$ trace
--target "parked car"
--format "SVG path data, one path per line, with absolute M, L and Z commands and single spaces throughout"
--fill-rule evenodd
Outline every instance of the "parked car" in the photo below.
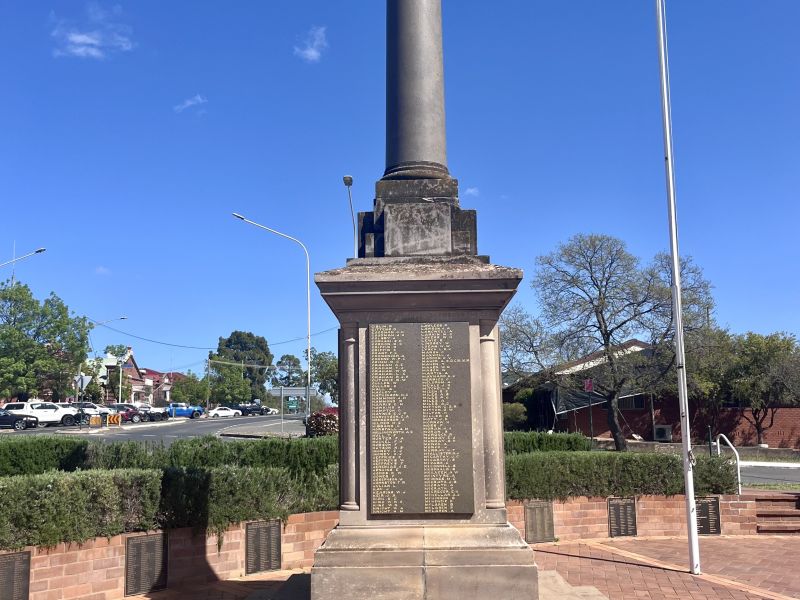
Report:
M 242 411 L 240 410 L 225 406 L 220 406 L 209 411 L 208 415 L 212 418 L 227 417 L 233 417 L 242 416 Z
M 116 413 L 121 415 L 123 422 L 139 423 L 143 420 L 143 416 L 141 412 L 132 405 L 118 403 L 118 404 L 107 405 L 111 408 L 115 409 Z
M 108 407 L 90 402 L 77 402 L 72 405 L 81 410 L 86 414 L 90 416 L 106 415 L 113 411 Z
M 38 418 L 31 416 L 14 414 L 4 409 L 0 409 L 0 427 L 9 427 L 19 431 L 29 428 L 36 428 L 38 425 Z
M 200 417 L 204 412 L 203 407 L 190 405 L 186 403 L 170 403 L 166 409 L 170 417 L 188 417 L 193 419 Z
M 148 418 L 144 419 L 154 422 L 169 419 L 169 414 L 166 408 L 162 407 L 155 407 L 146 403 L 137 402 L 132 405 L 144 415 Z
M 279 413 L 279 410 L 275 408 L 271 407 L 263 406 L 261 410 L 261 414 L 264 415 L 274 415 Z
M 5 405 L 5 410 L 11 413 L 19 415 L 37 417 L 39 427 L 61 424 L 66 426 L 70 426 L 75 424 L 77 420 L 75 410 L 62 407 L 54 403 L 48 402 L 26 402 L 22 403 L 10 403 Z

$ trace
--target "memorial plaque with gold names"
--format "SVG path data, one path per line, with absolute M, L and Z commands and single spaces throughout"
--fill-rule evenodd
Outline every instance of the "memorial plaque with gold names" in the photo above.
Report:
M 609 537 L 632 536 L 637 536 L 636 502 L 634 497 L 610 497 L 608 503 Z
M 281 569 L 281 522 L 278 518 L 274 520 L 248 523 L 246 525 L 245 570 L 246 574 L 250 574 L 265 571 Z
M 31 557 L 30 552 L 18 552 L 16 553 L 0 555 L 0 600 L 28 600 L 29 596 L 30 568 Z
M 527 501 L 524 506 L 525 514 L 525 542 L 531 543 L 551 542 L 555 540 L 554 529 L 554 524 L 553 505 L 552 501 Z
M 697 521 L 698 534 L 705 535 L 721 535 L 721 522 L 719 501 L 719 497 L 696 497 Z
M 125 573 L 125 596 L 143 594 L 166 588 L 167 584 L 167 536 L 163 533 L 131 537 L 126 540 Z
M 370 324 L 369 329 L 368 352 L 369 393 L 368 412 L 370 424 L 369 455 L 369 494 L 370 514 L 377 516 L 409 516 L 439 514 L 473 514 L 472 422 L 470 389 L 469 324 L 464 322 L 451 323 Z

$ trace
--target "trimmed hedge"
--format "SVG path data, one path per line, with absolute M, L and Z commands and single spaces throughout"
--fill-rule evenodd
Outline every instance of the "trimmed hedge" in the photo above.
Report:
M 87 451 L 87 460 L 83 467 L 88 469 L 145 468 L 171 468 L 204 469 L 228 466 L 285 468 L 294 476 L 323 473 L 329 465 L 338 463 L 338 437 L 306 439 L 265 438 L 261 440 L 225 441 L 213 436 L 178 440 L 168 447 L 161 444 L 133 442 L 118 442 L 108 443 L 92 441 Z
M 24 436 L 12 435 L 0 437 L 0 476 L 7 476 L 43 473 L 50 470 L 70 471 L 80 468 L 85 464 L 87 448 L 89 444 L 88 440 L 63 436 Z
M 647 453 L 582 452 L 526 453 L 506 456 L 506 475 L 507 497 L 513 499 L 564 499 L 575 496 L 602 497 L 612 496 L 671 495 L 682 494 L 684 490 L 682 459 L 675 455 Z M 736 468 L 723 458 L 699 457 L 694 470 L 696 495 L 736 493 Z
M 531 431 L 529 432 L 508 432 L 504 433 L 505 451 L 506 455 L 534 452 L 573 451 L 589 451 L 591 447 L 591 440 L 583 435 L 575 433 L 551 433 Z
M 230 525 L 249 520 L 286 518 L 287 514 L 332 509 L 338 505 L 338 469 L 333 466 L 324 472 L 301 480 L 290 476 L 287 469 L 234 467 L 212 469 L 122 470 L 96 470 L 72 473 L 52 472 L 43 474 L 0 478 L 0 550 L 11 550 L 29 546 L 52 546 L 61 542 L 82 542 L 95 537 L 109 537 L 123 533 L 164 528 L 189 527 L 218 534 L 220 539 Z
M 28 545 L 53 546 L 62 542 L 82 542 L 95 537 L 108 537 L 125 532 L 150 530 L 158 526 L 157 517 L 161 487 L 161 471 L 130 470 L 126 471 L 97 471 L 72 473 L 52 472 L 36 475 L 13 476 L 0 478 L 0 549 L 17 549 Z

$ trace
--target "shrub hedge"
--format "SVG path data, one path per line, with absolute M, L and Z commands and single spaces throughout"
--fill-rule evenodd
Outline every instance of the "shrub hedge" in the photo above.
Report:
M 72 471 L 85 465 L 87 448 L 89 444 L 88 440 L 63 436 L 27 436 L 11 435 L 0 437 L 0 476 L 6 476 L 43 473 L 50 470 Z
M 507 496 L 513 499 L 565 499 L 572 496 L 604 497 L 613 496 L 662 495 L 668 496 L 684 493 L 682 458 L 676 455 L 648 453 L 582 452 L 532 452 L 506 456 L 506 474 Z M 736 493 L 736 468 L 723 458 L 699 457 L 695 471 L 695 491 L 697 495 Z
M 552 433 L 532 431 L 528 432 L 506 432 L 504 436 L 505 454 L 516 454 L 534 452 L 577 451 L 587 451 L 591 449 L 591 442 L 589 438 L 577 433 Z
M 52 546 L 61 542 L 81 542 L 96 537 L 111 536 L 130 531 L 144 531 L 158 526 L 157 517 L 161 487 L 161 472 L 153 470 L 128 470 L 124 471 L 100 471 L 69 473 L 53 471 L 37 475 L 25 475 L 0 478 L 0 549 L 14 549 L 29 545 Z

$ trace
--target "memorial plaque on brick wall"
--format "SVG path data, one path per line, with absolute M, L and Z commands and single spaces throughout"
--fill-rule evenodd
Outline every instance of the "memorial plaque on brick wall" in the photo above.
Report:
M 620 497 L 618 498 L 608 498 L 609 537 L 633 536 L 637 536 L 636 506 L 634 497 Z
M 125 577 L 125 596 L 131 595 L 142 594 L 166 588 L 167 584 L 167 536 L 163 533 L 132 537 L 126 539 Z
M 250 574 L 264 571 L 277 570 L 281 569 L 281 520 L 276 520 L 248 523 L 246 527 L 246 550 L 245 554 L 246 574 Z
M 554 530 L 553 505 L 551 501 L 530 501 L 525 503 L 525 537 L 527 543 L 534 543 L 555 541 Z
M 696 497 L 697 523 L 698 534 L 705 535 L 721 535 L 721 522 L 719 501 L 719 497 Z
M 469 323 L 373 324 L 369 326 L 368 358 L 369 366 L 369 486 L 370 512 L 374 516 L 444 514 L 471 514 L 473 510 L 473 487 Z
M 17 552 L 19 553 L 6 554 L 0 555 L 0 600 L 28 600 L 29 596 L 30 566 L 31 559 L 30 552 Z

